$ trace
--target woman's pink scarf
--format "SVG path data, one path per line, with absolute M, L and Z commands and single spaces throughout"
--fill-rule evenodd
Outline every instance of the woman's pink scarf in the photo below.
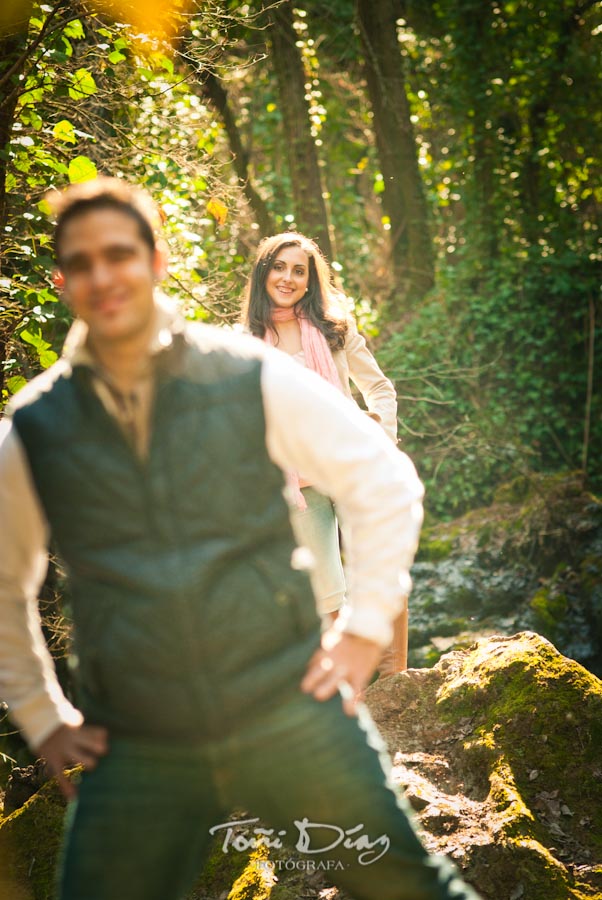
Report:
M 304 354 L 306 366 L 316 372 L 327 381 L 342 392 L 343 388 L 329 346 L 322 332 L 306 318 L 298 315 L 294 308 L 277 308 L 273 310 L 272 319 L 274 323 L 291 321 L 297 318 L 300 326 L 302 350 Z M 292 491 L 296 505 L 300 510 L 304 510 L 308 507 L 301 491 L 301 479 L 297 472 L 287 472 L 287 482 Z M 274 331 L 267 327 L 263 340 L 271 346 L 276 346 Z

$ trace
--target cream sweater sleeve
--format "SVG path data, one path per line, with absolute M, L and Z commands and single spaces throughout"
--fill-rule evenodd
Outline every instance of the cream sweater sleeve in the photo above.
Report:
M 350 318 L 348 331 L 344 348 L 341 352 L 345 354 L 350 379 L 356 385 L 363 397 L 368 411 L 381 425 L 393 442 L 397 442 L 397 400 L 394 386 L 381 370 L 375 358 L 367 346 L 366 340 L 358 331 L 354 320 Z
M 3 527 L 3 538 L 0 542 L 0 698 L 8 703 L 11 717 L 20 729 L 33 750 L 61 724 L 80 724 L 83 720 L 81 715 L 66 699 L 60 687 L 42 632 L 37 597 L 47 569 L 47 552 L 48 530 L 44 515 L 32 482 L 25 454 L 18 437 L 9 420 L 0 421 L 0 521 Z

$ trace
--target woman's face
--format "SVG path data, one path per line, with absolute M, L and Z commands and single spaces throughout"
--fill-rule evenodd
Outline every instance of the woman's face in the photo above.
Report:
M 306 252 L 299 247 L 294 245 L 285 247 L 279 250 L 273 260 L 266 281 L 266 291 L 271 301 L 276 307 L 285 308 L 292 308 L 304 295 L 307 289 L 309 280 L 309 258 Z

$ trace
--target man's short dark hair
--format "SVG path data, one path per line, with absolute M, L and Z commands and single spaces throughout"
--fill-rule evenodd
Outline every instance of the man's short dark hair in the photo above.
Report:
M 76 217 L 94 210 L 107 209 L 117 210 L 131 217 L 138 225 L 140 236 L 154 254 L 156 247 L 156 240 L 161 224 L 161 217 L 158 209 L 148 194 L 140 188 L 118 178 L 102 176 L 93 180 L 71 185 L 63 191 L 51 191 L 46 198 L 56 218 L 54 233 L 54 247 L 59 265 L 61 260 L 60 242 L 66 224 Z

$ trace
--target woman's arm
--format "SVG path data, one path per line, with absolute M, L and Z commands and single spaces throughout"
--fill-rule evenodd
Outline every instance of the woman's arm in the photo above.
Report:
M 379 422 L 387 434 L 393 441 L 397 443 L 397 401 L 395 389 L 392 383 L 383 373 L 373 355 L 368 348 L 365 339 L 358 331 L 354 320 L 350 319 L 349 329 L 343 351 L 346 356 L 350 377 L 361 393 L 369 413 L 374 418 Z

